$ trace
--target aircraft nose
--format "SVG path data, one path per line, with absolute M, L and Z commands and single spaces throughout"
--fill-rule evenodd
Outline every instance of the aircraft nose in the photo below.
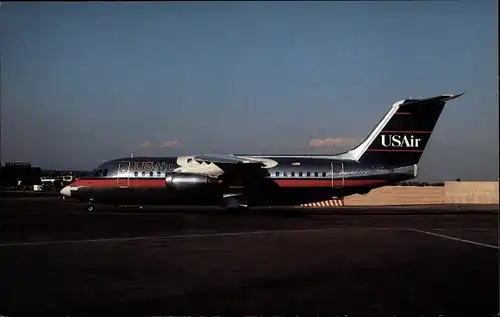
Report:
M 65 186 L 60 192 L 60 194 L 66 197 L 71 197 L 71 186 Z

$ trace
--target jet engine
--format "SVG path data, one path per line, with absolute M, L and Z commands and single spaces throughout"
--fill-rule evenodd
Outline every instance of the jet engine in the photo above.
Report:
M 170 203 L 184 205 L 184 204 L 195 205 L 199 204 L 206 205 L 219 205 L 221 200 L 223 199 L 223 187 L 217 178 L 193 173 L 167 173 L 165 179 L 165 186 L 168 189 L 165 194 Z
M 213 177 L 192 173 L 167 173 L 165 179 L 166 187 L 178 190 L 186 190 L 207 188 L 214 187 L 218 184 L 218 179 Z

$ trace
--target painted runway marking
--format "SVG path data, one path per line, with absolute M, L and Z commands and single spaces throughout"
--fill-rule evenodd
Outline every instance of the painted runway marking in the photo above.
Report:
M 447 230 L 451 230 L 468 231 L 487 231 L 496 233 L 497 229 L 495 228 L 462 228 L 454 229 L 456 228 L 452 228 L 448 229 L 444 229 Z
M 125 237 L 117 238 L 103 238 L 91 239 L 69 240 L 42 241 L 36 242 L 20 242 L 4 243 L 0 244 L 0 248 L 23 246 L 38 246 L 64 244 L 95 243 L 118 242 L 140 241 L 153 240 L 164 240 L 168 241 L 201 238 L 237 236 L 279 235 L 280 234 L 311 233 L 343 231 L 369 230 L 394 231 L 411 231 L 420 233 L 463 242 L 474 244 L 485 247 L 498 249 L 498 247 L 473 241 L 453 237 L 422 230 L 398 227 L 349 227 L 344 227 L 317 229 L 280 230 L 247 231 L 237 232 L 213 233 L 208 233 L 184 235 L 158 236 Z M 465 228 L 461 229 L 450 228 L 448 229 L 437 228 L 429 230 L 455 230 L 464 231 L 468 230 L 493 231 L 492 229 L 473 228 L 469 229 Z
M 463 239 L 446 235 L 431 232 L 422 230 L 412 229 L 407 229 L 407 230 L 419 233 L 438 237 L 451 240 L 467 243 L 494 249 L 499 249 L 499 247 L 497 246 L 487 244 L 474 241 L 470 240 Z
M 496 233 L 497 228 L 490 228 L 492 229 L 484 228 L 429 228 L 426 230 L 439 231 L 480 231 Z
M 105 242 L 122 242 L 148 240 L 177 240 L 197 238 L 219 237 L 234 236 L 247 236 L 289 234 L 300 233 L 321 232 L 344 231 L 352 231 L 353 229 L 362 230 L 400 230 L 403 228 L 375 227 L 360 227 L 358 228 L 348 227 L 342 228 L 309 229 L 290 230 L 262 231 L 248 231 L 238 232 L 216 233 L 196 234 L 186 235 L 158 236 L 112 238 L 87 239 L 75 240 L 40 241 L 42 242 L 22 242 L 6 243 L 0 244 L 0 248 L 22 246 L 38 246 L 60 244 L 94 243 Z

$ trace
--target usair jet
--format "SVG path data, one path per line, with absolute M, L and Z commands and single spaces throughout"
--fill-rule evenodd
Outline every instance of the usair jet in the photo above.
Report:
M 394 103 L 363 142 L 348 151 L 334 155 L 265 155 L 235 154 L 229 155 L 205 154 L 175 157 L 134 157 L 113 159 L 97 167 L 89 177 L 79 179 L 60 190 L 61 194 L 66 197 L 88 202 L 87 211 L 94 212 L 97 204 L 126 205 L 185 205 L 222 206 L 228 208 L 244 208 L 254 206 L 286 206 L 344 197 L 355 194 L 365 194 L 376 188 L 415 178 L 418 172 L 418 164 L 428 142 L 447 101 L 457 98 L 462 94 L 445 94 L 429 98 L 402 100 Z

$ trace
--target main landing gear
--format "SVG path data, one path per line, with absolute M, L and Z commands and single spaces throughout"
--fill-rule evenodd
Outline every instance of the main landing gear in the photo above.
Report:
M 244 210 L 248 209 L 249 206 L 242 201 L 241 201 L 236 198 L 226 198 L 222 204 L 222 207 L 227 210 Z

